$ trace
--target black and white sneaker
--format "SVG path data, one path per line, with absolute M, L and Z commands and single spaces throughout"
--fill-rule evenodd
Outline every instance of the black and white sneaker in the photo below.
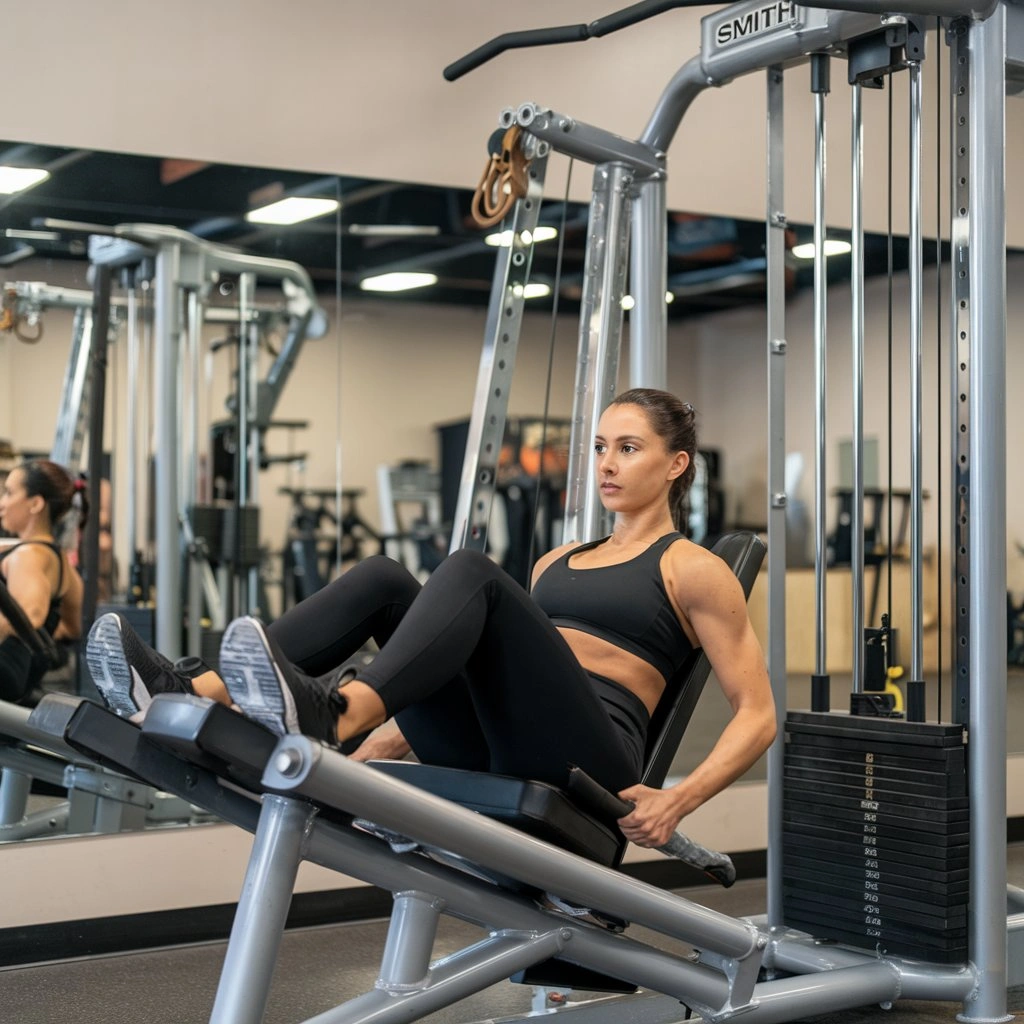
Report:
M 188 673 L 180 670 L 166 658 L 142 641 L 125 617 L 115 612 L 108 612 L 95 621 L 89 633 L 86 648 L 86 659 L 91 676 L 105 704 L 118 715 L 140 722 L 154 697 L 161 693 L 193 693 L 191 679 L 198 671 Z M 197 663 L 202 672 L 207 667 L 196 659 L 189 659 Z
M 261 622 L 253 617 L 243 617 L 232 622 L 225 631 L 220 648 L 220 673 L 233 701 L 245 715 L 258 721 L 276 734 L 300 733 L 337 747 L 337 718 L 347 710 L 347 699 L 337 691 L 337 685 L 308 676 L 285 658 Z

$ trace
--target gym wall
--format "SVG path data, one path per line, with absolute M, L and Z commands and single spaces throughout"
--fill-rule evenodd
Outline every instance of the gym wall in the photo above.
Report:
M 486 141 L 502 108 L 532 101 L 625 136 L 639 136 L 663 89 L 679 66 L 698 53 L 701 8 L 674 11 L 619 33 L 586 43 L 509 52 L 453 84 L 442 80 L 443 67 L 500 32 L 590 21 L 624 6 L 611 0 L 525 0 L 510 6 L 469 0 L 297 0 L 285 10 L 274 0 L 179 0 L 173 7 L 108 0 L 85 5 L 69 0 L 12 6 L 5 13 L 5 36 L 23 43 L 4 52 L 5 79 L 25 86 L 4 112 L 4 138 L 167 156 L 474 187 L 483 164 Z M 754 73 L 697 98 L 670 150 L 669 208 L 760 219 L 764 217 L 765 78 Z M 787 214 L 793 221 L 810 222 L 812 213 L 813 105 L 806 66 L 786 75 Z M 827 219 L 834 226 L 849 226 L 849 95 L 842 67 L 835 65 L 830 100 Z M 865 229 L 886 231 L 886 93 L 867 91 L 865 98 Z M 1007 168 L 1024 167 L 1024 102 L 1007 107 Z M 935 151 L 934 61 L 924 67 L 925 111 L 922 146 L 927 169 Z M 894 167 L 906 167 L 906 75 L 894 91 Z M 1024 245 L 1024 190 L 1011 188 L 1006 206 L 1009 245 Z M 924 234 L 934 234 L 935 186 L 927 171 L 922 193 Z M 907 190 L 897 175 L 893 208 L 896 230 L 907 230 Z M 589 173 L 575 174 L 574 198 L 589 198 Z M 944 121 L 949 102 L 937 104 Z M 561 180 L 553 165 L 548 181 Z

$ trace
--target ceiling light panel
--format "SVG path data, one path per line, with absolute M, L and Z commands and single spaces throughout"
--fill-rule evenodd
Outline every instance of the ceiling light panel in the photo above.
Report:
M 249 222 L 255 223 L 279 225 L 291 225 L 336 212 L 341 204 L 335 199 L 292 196 L 269 204 L 249 212 L 246 218 Z
M 0 194 L 14 194 L 30 188 L 48 179 L 50 175 L 48 171 L 38 168 L 29 168 L 0 165 Z
M 423 272 L 394 272 L 363 279 L 359 284 L 361 290 L 376 292 L 399 292 L 434 285 L 437 281 L 437 275 Z

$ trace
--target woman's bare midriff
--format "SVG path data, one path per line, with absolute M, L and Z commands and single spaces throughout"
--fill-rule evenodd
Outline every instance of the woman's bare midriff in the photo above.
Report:
M 657 669 L 639 657 L 599 637 L 575 629 L 559 627 L 560 632 L 585 670 L 612 680 L 633 693 L 642 701 L 649 713 L 653 712 L 665 688 L 665 679 Z

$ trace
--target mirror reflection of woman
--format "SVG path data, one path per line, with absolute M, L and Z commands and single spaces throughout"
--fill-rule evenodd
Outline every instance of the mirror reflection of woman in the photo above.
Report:
M 0 527 L 16 536 L 14 541 L 0 541 L 0 573 L 10 593 L 35 629 L 47 632 L 54 640 L 75 639 L 81 636 L 82 580 L 56 540 L 65 518 L 77 507 L 80 525 L 85 523 L 86 503 L 82 482 L 73 480 L 61 466 L 47 460 L 34 460 L 15 467 L 8 475 L 0 492 Z M 17 636 L 10 622 L 0 614 L 0 699 L 15 702 L 22 700 L 39 681 L 49 666 Z

